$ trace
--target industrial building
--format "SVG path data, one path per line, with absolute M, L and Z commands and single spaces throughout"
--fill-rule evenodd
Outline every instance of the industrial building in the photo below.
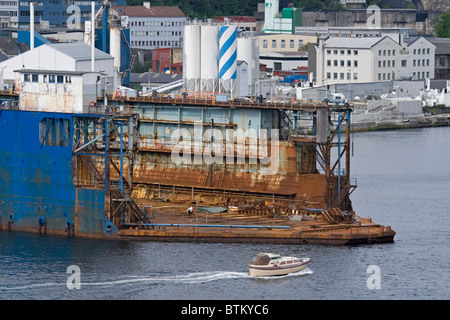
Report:
M 315 72 L 317 85 L 324 85 L 338 83 L 361 82 L 374 82 L 407 79 L 419 79 L 434 78 L 435 45 L 423 37 L 417 37 L 407 42 L 403 36 L 399 35 L 399 42 L 394 41 L 391 37 L 329 37 L 325 39 L 320 39 L 315 51 L 316 67 Z
M 186 23 L 186 15 L 176 6 L 151 6 L 150 2 L 144 2 L 142 6 L 112 6 L 120 15 L 128 17 L 131 32 L 130 43 L 131 48 L 148 49 L 175 47 L 183 47 L 183 29 Z
M 298 8 L 290 7 L 284 7 L 280 14 L 279 10 L 280 6 L 280 0 L 265 0 L 264 21 L 264 26 L 262 31 L 268 33 L 283 33 L 294 34 L 296 26 L 302 26 L 302 10 Z
M 114 90 L 114 57 L 100 50 L 95 49 L 95 67 L 92 71 L 91 47 L 84 43 L 62 43 L 58 44 L 45 44 L 4 61 L 0 63 L 2 88 L 13 87 L 19 93 L 20 101 L 20 108 L 26 110 L 57 111 L 65 105 L 71 109 L 66 112 L 82 113 L 89 105 L 90 101 L 95 101 L 97 96 L 101 94 L 102 90 L 110 91 Z M 72 100 L 72 105 L 66 102 Z
M 29 28 L 30 24 L 30 3 L 34 2 L 35 6 L 35 24 L 50 27 L 65 27 L 72 23 L 80 23 L 79 29 L 84 25 L 85 20 L 90 20 L 91 14 L 91 1 L 73 0 L 38 0 L 40 1 L 0 1 L 0 14 L 2 27 Z M 126 5 L 126 0 L 109 0 L 109 3 L 116 5 Z M 95 1 L 96 11 L 101 7 L 102 1 Z

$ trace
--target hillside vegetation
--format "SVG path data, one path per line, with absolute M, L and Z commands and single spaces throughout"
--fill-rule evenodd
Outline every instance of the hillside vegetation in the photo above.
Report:
M 193 18 L 195 17 L 199 19 L 212 18 L 216 16 L 253 16 L 256 11 L 257 11 L 258 3 L 263 3 L 265 0 L 248 0 L 244 1 L 240 0 L 223 0 L 219 1 L 203 0 L 151 0 L 151 5 L 158 6 L 164 5 L 169 6 L 178 6 L 188 17 Z M 341 8 L 341 4 L 337 4 L 336 0 L 292 0 L 295 7 L 315 10 Z M 127 0 L 127 5 L 142 5 L 143 0 Z

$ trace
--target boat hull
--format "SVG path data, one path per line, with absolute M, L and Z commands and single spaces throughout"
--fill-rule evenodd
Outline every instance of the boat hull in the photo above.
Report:
M 281 276 L 301 271 L 306 268 L 311 259 L 307 259 L 299 263 L 286 266 L 263 266 L 249 265 L 249 275 L 255 277 L 264 277 L 277 276 Z

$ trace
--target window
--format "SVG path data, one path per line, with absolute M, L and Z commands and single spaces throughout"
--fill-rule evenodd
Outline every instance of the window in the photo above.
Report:
M 344 73 L 340 73 L 340 80 L 344 80 Z
M 32 74 L 32 82 L 37 83 L 39 78 L 38 74 Z
M 281 40 L 281 48 L 285 48 L 285 40 Z
M 24 74 L 24 82 L 30 82 L 30 74 Z
M 337 73 L 333 73 L 333 79 L 337 79 Z
M 49 75 L 49 83 L 55 83 L 55 75 Z
M 43 75 L 43 83 L 47 83 L 48 81 L 48 75 Z
M 340 66 L 343 67 L 344 67 L 345 63 L 344 60 L 340 60 Z
M 402 60 L 401 65 L 403 67 L 407 67 L 407 60 Z
M 263 40 L 263 48 L 267 48 L 267 40 Z
M 298 42 L 298 46 L 299 48 L 303 47 L 303 40 L 299 40 Z
M 358 55 L 358 50 L 354 50 L 354 55 Z
M 331 73 L 329 72 L 327 72 L 327 79 L 331 79 Z
M 276 48 L 276 40 L 272 40 L 272 48 Z
M 345 51 L 344 50 L 340 50 L 340 54 L 343 55 L 344 55 Z
M 57 78 L 57 83 L 62 84 L 60 83 L 64 83 L 64 76 L 60 75 L 58 75 Z
M 294 48 L 294 40 L 290 40 L 290 48 Z M 329 51 L 328 49 L 327 51 Z
M 331 66 L 331 60 L 327 60 L 327 66 Z
M 347 80 L 350 80 L 351 78 L 351 74 L 349 71 L 347 74 Z
M 381 68 L 381 63 L 383 62 L 379 61 L 378 62 L 378 67 Z
M 334 66 L 338 66 L 337 60 L 332 61 L 335 62 L 333 64 Z
M 327 54 L 331 54 L 331 50 L 327 50 Z M 290 40 L 293 42 L 295 40 Z
M 347 54 L 350 55 L 351 55 L 351 50 L 347 50 Z
M 347 67 L 351 67 L 351 60 L 347 60 Z
M 356 80 L 358 80 L 358 73 L 354 73 L 353 75 L 353 79 Z
M 353 66 L 356 67 L 358 67 L 358 61 L 356 60 L 354 60 Z

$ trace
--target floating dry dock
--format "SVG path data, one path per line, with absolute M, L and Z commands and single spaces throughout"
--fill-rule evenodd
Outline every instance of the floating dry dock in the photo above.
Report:
M 276 216 L 258 215 L 256 211 L 244 213 L 230 210 L 220 213 L 195 213 L 188 215 L 185 210 L 186 204 L 166 204 L 159 205 L 153 202 L 155 211 L 149 229 L 145 229 L 139 224 L 129 224 L 126 228 L 119 230 L 119 236 L 125 238 L 134 238 L 149 239 L 159 241 L 224 242 L 259 243 L 294 244 L 317 244 L 340 245 L 384 243 L 393 241 L 395 233 L 389 226 L 385 227 L 371 221 L 370 219 L 355 217 L 354 222 L 346 223 L 334 223 L 327 220 L 322 212 L 316 212 L 303 215 L 292 215 L 285 213 Z
M 0 134 L 6 141 L 0 145 L 0 230 L 19 230 L 53 234 L 114 239 L 130 238 L 163 241 L 182 241 L 316 244 L 357 244 L 392 242 L 396 233 L 388 226 L 382 226 L 358 216 L 353 209 L 350 196 L 356 187 L 356 179 L 350 176 L 350 154 L 351 106 L 329 106 L 323 103 L 293 101 L 239 100 L 218 101 L 213 97 L 195 97 L 192 93 L 176 97 L 158 96 L 132 98 L 111 93 L 107 99 L 89 103 L 80 114 L 36 110 L 31 100 L 18 101 L 22 93 L 2 92 L 2 96 L 12 102 L 0 109 Z M 186 212 L 189 207 L 194 208 L 191 216 Z

